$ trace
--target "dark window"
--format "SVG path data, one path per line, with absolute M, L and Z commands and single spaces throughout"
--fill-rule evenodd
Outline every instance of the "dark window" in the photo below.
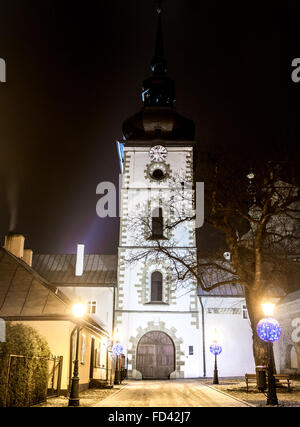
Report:
M 155 169 L 152 174 L 152 177 L 156 180 L 162 180 L 165 176 L 164 172 L 160 169 Z
M 154 302 L 158 302 L 162 301 L 162 289 L 163 291 L 162 282 L 162 274 L 159 272 L 153 272 L 151 278 L 151 301 Z
M 193 355 L 194 354 L 194 350 L 193 346 L 189 346 L 189 355 Z
M 158 208 L 154 210 L 152 215 L 152 237 L 155 238 L 163 238 L 163 231 L 164 225 L 162 208 Z
M 95 301 L 89 301 L 88 304 L 88 314 L 96 314 L 97 308 L 97 302 Z
M 243 319 L 247 319 L 249 318 L 248 313 L 247 306 L 245 305 L 243 305 L 242 310 L 243 315 Z
M 161 128 L 160 128 L 156 128 L 155 131 L 155 137 L 159 138 L 160 136 L 161 138 L 162 130 Z M 159 100 L 158 101 L 159 103 Z

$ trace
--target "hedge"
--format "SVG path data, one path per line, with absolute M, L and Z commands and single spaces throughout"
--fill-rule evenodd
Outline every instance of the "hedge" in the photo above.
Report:
M 32 328 L 19 323 L 16 324 L 6 323 L 6 343 L 0 343 L 0 407 L 17 407 L 30 406 L 35 403 L 45 400 L 47 388 L 48 376 L 48 359 L 50 356 L 50 351 L 46 340 L 42 337 Z M 23 357 L 9 357 L 10 355 L 21 356 Z M 9 362 L 10 363 L 9 376 L 8 374 Z

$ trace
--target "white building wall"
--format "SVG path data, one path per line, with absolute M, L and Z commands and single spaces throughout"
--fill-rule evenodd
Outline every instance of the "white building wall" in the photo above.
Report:
M 222 347 L 222 352 L 218 357 L 218 364 L 219 376 L 225 377 L 236 376 L 243 376 L 247 373 L 255 373 L 255 364 L 252 347 L 252 332 L 249 319 L 243 319 L 243 307 L 245 303 L 244 299 L 240 298 L 234 298 L 202 297 L 204 309 L 205 337 L 205 349 L 207 373 L 208 377 L 213 376 L 214 368 L 214 357 L 210 352 L 209 348 L 213 341 L 215 328 L 218 332 L 218 342 Z
M 278 341 L 274 343 L 274 354 L 277 372 L 292 375 L 299 375 L 300 371 L 300 291 L 297 291 L 287 296 L 282 302 L 277 305 L 274 314 L 275 319 L 278 321 L 282 331 L 281 335 Z
M 113 293 L 113 288 L 103 287 L 86 287 L 80 286 L 73 287 L 65 286 L 59 288 L 71 301 L 76 302 L 80 300 L 86 304 L 90 301 L 96 301 L 97 305 L 97 310 L 95 314 L 88 315 L 97 323 L 110 333 L 112 333 Z

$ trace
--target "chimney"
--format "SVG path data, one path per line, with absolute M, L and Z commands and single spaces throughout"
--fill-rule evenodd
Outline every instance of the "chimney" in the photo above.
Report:
M 81 276 L 83 275 L 84 263 L 84 259 L 85 245 L 81 244 L 78 244 L 77 247 L 76 267 L 75 275 L 77 276 Z
M 32 267 L 33 251 L 30 249 L 25 249 L 24 252 L 23 258 L 22 258 L 25 263 L 31 267 Z
M 15 256 L 19 258 L 23 258 L 24 254 L 24 249 L 25 237 L 22 235 L 18 233 L 10 233 L 5 236 L 5 239 L 4 248 Z

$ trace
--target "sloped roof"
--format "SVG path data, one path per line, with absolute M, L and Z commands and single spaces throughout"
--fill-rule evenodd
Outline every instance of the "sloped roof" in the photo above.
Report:
M 245 293 L 244 286 L 241 284 L 238 276 L 231 272 L 231 265 L 230 261 L 222 260 L 215 260 L 210 258 L 204 259 L 205 258 L 199 260 L 199 265 L 202 265 L 204 274 L 199 267 L 199 275 L 202 279 L 202 287 L 198 284 L 198 296 L 217 297 L 236 297 L 245 298 Z M 283 288 L 277 285 L 273 279 L 268 285 L 264 291 L 266 296 L 279 298 L 284 296 L 286 294 Z M 210 285 L 221 283 L 223 284 L 215 288 L 210 291 L 206 291 L 205 288 L 209 289 Z
M 244 287 L 240 285 L 233 285 L 227 284 L 218 287 L 209 292 L 204 290 L 199 286 L 198 289 L 198 296 L 202 296 L 225 297 L 244 297 Z
M 62 294 L 56 290 L 56 288 L 45 282 L 26 264 L 2 248 L 0 248 L 0 317 L 33 316 L 60 316 L 70 314 L 69 300 Z
M 227 284 L 218 287 L 209 292 L 204 290 L 199 286 L 198 289 L 198 296 L 227 297 L 241 297 L 241 298 L 245 296 L 244 290 L 244 286 L 238 284 L 236 285 Z M 284 297 L 286 294 L 284 290 L 279 287 L 274 285 L 272 287 L 271 285 L 265 290 L 265 295 L 270 297 L 279 298 Z
M 280 304 L 283 304 L 298 300 L 300 300 L 300 290 L 298 290 L 296 291 L 288 294 L 283 298 L 281 299 Z
M 199 275 L 202 280 L 202 287 L 198 284 L 198 296 L 229 297 L 244 297 L 244 287 L 238 283 L 239 281 L 238 276 L 231 272 L 231 262 L 224 259 L 217 260 L 219 259 L 212 258 L 202 258 L 198 259 L 199 267 Z M 203 287 L 209 289 L 211 285 L 219 283 L 224 283 L 210 291 L 206 291 Z M 233 281 L 237 282 L 237 284 L 232 284 Z
M 71 306 L 71 302 L 63 293 L 41 276 L 32 268 L 23 261 L 4 249 L 0 247 L 0 318 L 18 320 L 28 319 L 59 320 L 73 320 Z M 85 326 L 91 328 L 96 332 L 107 333 L 103 326 L 98 324 L 87 315 L 80 322 Z
M 117 274 L 118 260 L 117 255 L 101 255 L 97 254 L 84 256 L 84 271 L 82 276 L 75 276 L 76 260 L 76 255 L 70 254 L 49 254 L 47 255 L 35 255 L 33 258 L 33 268 L 43 277 L 53 284 L 61 286 L 117 286 Z

